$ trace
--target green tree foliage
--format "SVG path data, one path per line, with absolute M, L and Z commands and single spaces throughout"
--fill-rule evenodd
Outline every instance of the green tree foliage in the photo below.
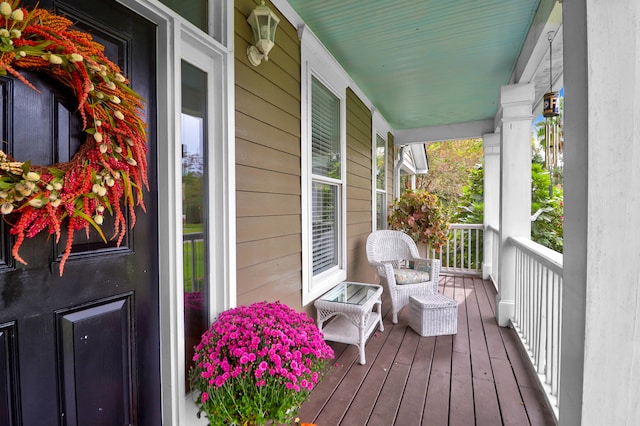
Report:
M 551 197 L 549 194 L 550 182 L 549 174 L 541 164 L 534 162 L 531 167 L 532 173 L 532 189 L 531 212 L 532 216 L 531 233 L 531 239 L 536 242 L 549 248 L 562 253 L 563 249 L 563 189 L 559 186 L 553 186 Z M 459 223 L 483 223 L 483 213 L 484 209 L 483 188 L 484 171 L 482 165 L 477 165 L 469 175 L 469 179 L 459 203 L 457 213 L 452 221 Z
M 204 180 L 204 172 L 202 158 L 199 154 L 187 154 L 183 159 L 183 212 L 187 224 L 196 224 L 203 223 L 202 210 L 202 199 Z
M 467 184 L 463 187 L 462 196 L 459 200 L 456 213 L 453 220 L 457 223 L 482 224 L 484 221 L 484 169 L 482 164 L 476 164 L 469 172 Z
M 427 146 L 427 154 L 429 162 L 429 171 L 427 175 L 417 176 L 416 188 L 425 190 L 437 195 L 446 211 L 447 217 L 451 217 L 463 194 L 463 187 L 467 184 L 469 172 L 480 162 L 483 156 L 482 139 L 467 139 L 432 143 Z
M 531 235 L 532 240 L 538 243 L 561 253 L 563 252 L 563 189 L 559 186 L 553 186 L 551 196 L 549 192 L 550 184 L 550 176 L 540 163 L 532 163 L 532 197 L 531 208 L 532 214 Z

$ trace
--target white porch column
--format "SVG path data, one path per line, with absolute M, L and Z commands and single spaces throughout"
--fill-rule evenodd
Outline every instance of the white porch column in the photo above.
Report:
M 494 133 L 483 135 L 484 169 L 484 181 L 483 185 L 484 201 L 484 224 L 485 231 L 488 224 L 498 229 L 499 225 L 500 203 L 500 134 Z M 484 254 L 482 268 L 483 279 L 487 280 L 492 272 L 493 235 L 484 231 L 483 238 L 483 250 Z
M 612 2 L 597 0 L 563 1 L 565 109 L 564 122 L 565 149 L 564 190 L 565 195 L 563 308 L 559 420 L 560 425 L 638 425 L 640 413 L 640 245 L 640 3 L 636 0 L 619 0 Z
M 532 105 L 535 95 L 534 83 L 503 86 L 501 90 L 500 99 L 502 114 L 500 137 L 500 208 L 499 212 L 500 228 L 500 265 L 496 317 L 500 326 L 508 326 L 514 316 L 515 302 L 515 248 L 506 242 L 509 237 L 530 237 L 531 227 L 531 137 Z

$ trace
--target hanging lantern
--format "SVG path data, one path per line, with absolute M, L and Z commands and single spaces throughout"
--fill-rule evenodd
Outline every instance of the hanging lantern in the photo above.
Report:
M 559 97 L 559 93 L 552 91 L 544 94 L 543 103 L 543 117 L 554 117 L 559 116 L 559 110 L 560 106 Z

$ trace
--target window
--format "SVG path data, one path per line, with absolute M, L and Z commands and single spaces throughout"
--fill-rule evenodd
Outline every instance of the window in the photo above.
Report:
M 381 136 L 376 134 L 375 162 L 376 182 L 376 188 L 375 192 L 376 198 L 376 230 L 387 229 L 387 211 L 386 176 L 387 157 L 386 156 L 386 141 Z
M 191 0 L 187 1 L 181 0 L 158 0 L 162 3 L 170 8 L 196 27 L 207 34 L 220 43 L 226 45 L 231 34 L 226 34 L 230 27 L 228 21 L 232 22 L 233 16 L 233 4 L 224 0 Z
M 303 128 L 302 159 L 302 215 L 303 305 L 308 304 L 346 278 L 346 171 L 345 167 L 346 145 L 346 91 L 349 81 L 341 68 L 333 67 L 336 63 L 313 36 L 305 32 L 302 39 L 302 124 Z
M 185 372 L 193 365 L 193 348 L 209 324 L 209 303 L 210 295 L 206 263 L 208 235 L 207 224 L 207 216 L 208 195 L 206 177 L 208 167 L 207 160 L 206 117 L 207 73 L 182 60 L 182 106 L 181 123 L 182 155 L 182 219 L 183 241 L 183 280 L 185 339 Z M 189 390 L 188 378 L 185 389 Z
M 199 0 L 186 2 L 174 0 L 159 0 L 163 3 L 175 11 L 202 30 L 206 32 L 208 29 L 208 24 L 207 20 L 208 16 L 208 2 L 205 0 Z
M 340 266 L 340 230 L 340 195 L 342 190 L 341 171 L 340 126 L 340 100 L 335 96 L 314 77 L 312 83 L 312 220 L 313 276 L 317 275 L 332 268 Z
M 232 110 L 233 82 L 229 80 L 229 64 L 233 62 L 233 53 L 215 43 L 192 25 L 179 18 L 178 44 L 167 51 L 178 51 L 180 55 L 166 60 L 165 64 L 171 64 L 170 75 L 179 76 L 177 80 L 167 78 L 167 89 L 157 91 L 167 107 L 166 115 L 167 126 L 158 133 L 165 149 L 159 149 L 160 182 L 158 186 L 160 211 L 161 293 L 164 300 L 161 310 L 166 314 L 162 315 L 163 367 L 163 380 L 171 384 L 171 394 L 164 405 L 167 418 L 171 424 L 187 424 L 186 418 L 195 419 L 197 408 L 187 386 L 188 367 L 192 359 L 191 350 L 200 339 L 200 334 L 217 315 L 235 304 L 236 280 L 235 245 L 235 202 L 234 194 L 235 166 L 233 154 L 235 137 L 232 118 L 227 112 Z

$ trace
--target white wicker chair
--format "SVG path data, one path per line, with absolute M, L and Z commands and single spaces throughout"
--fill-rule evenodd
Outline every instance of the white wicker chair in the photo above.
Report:
M 437 293 L 440 270 L 440 260 L 421 258 L 415 243 L 409 236 L 399 231 L 383 230 L 375 231 L 368 236 L 366 247 L 367 257 L 370 264 L 375 267 L 381 280 L 382 285 L 388 292 L 392 305 L 392 321 L 396 325 L 398 312 L 409 303 L 410 296 L 420 296 Z M 429 281 L 410 284 L 397 284 L 393 268 L 399 268 L 401 263 L 412 260 L 429 263 L 431 268 Z

